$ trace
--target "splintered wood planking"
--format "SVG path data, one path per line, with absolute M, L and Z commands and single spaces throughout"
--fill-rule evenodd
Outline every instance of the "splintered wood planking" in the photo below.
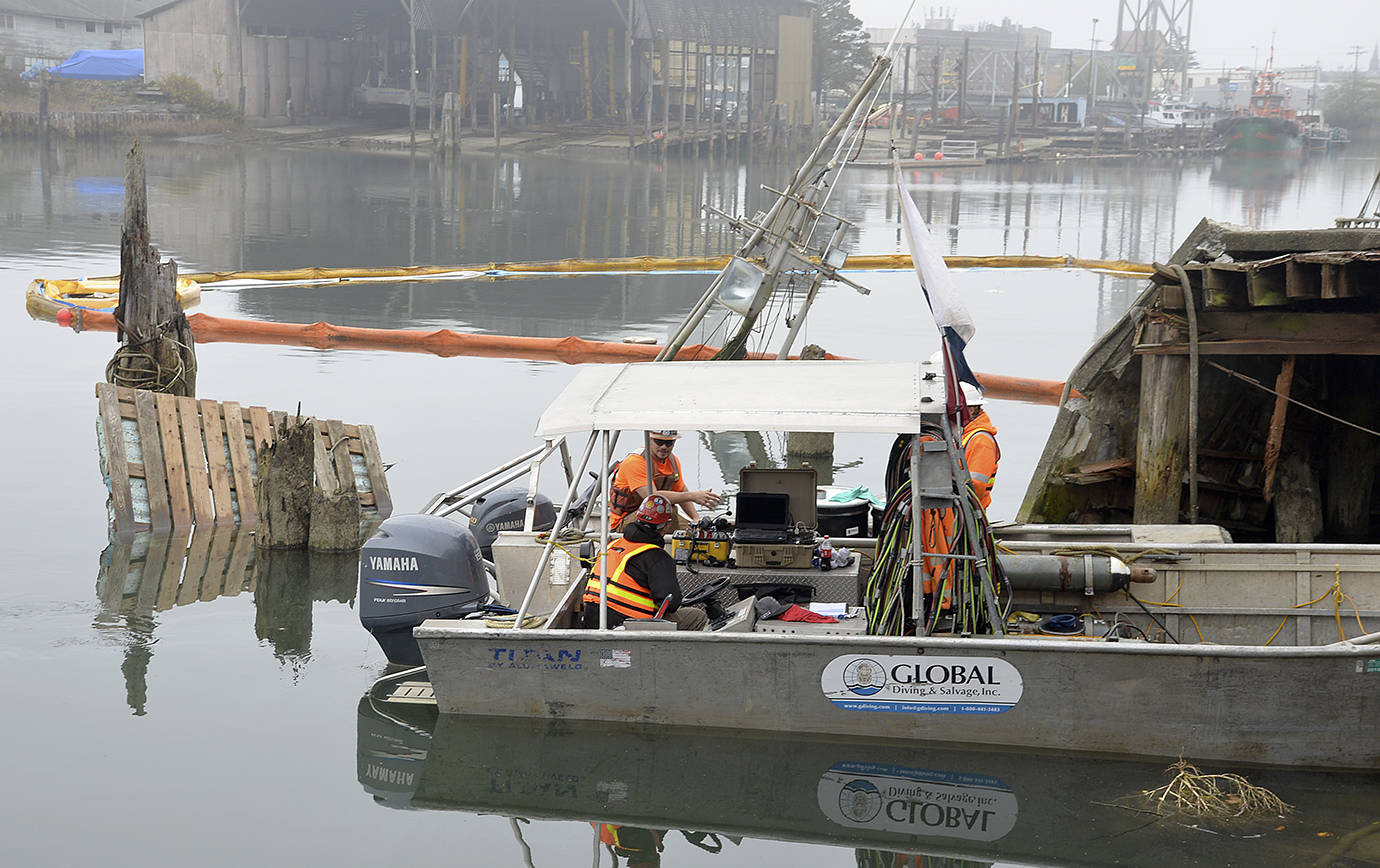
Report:
M 273 442 L 272 416 L 285 413 L 235 403 L 176 396 L 97 383 L 101 464 L 110 493 L 116 532 L 184 530 L 194 527 L 256 526 L 259 521 L 253 491 L 261 449 Z M 317 420 L 318 454 L 316 486 L 323 491 L 356 490 L 364 518 L 380 520 L 391 515 L 392 504 L 373 426 L 349 424 L 335 420 Z

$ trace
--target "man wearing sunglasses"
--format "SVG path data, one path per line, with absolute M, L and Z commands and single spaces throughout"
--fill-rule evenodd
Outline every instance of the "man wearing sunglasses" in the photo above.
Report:
M 610 528 L 617 529 L 625 517 L 635 512 L 646 497 L 654 492 L 664 495 L 673 506 L 679 506 L 692 521 L 699 519 L 697 505 L 712 508 L 719 505 L 721 498 L 710 490 L 688 490 L 684 481 L 680 461 L 673 454 L 674 445 L 680 435 L 675 430 L 648 431 L 652 461 L 652 487 L 648 487 L 646 450 L 631 454 L 620 462 L 611 487 L 610 498 Z

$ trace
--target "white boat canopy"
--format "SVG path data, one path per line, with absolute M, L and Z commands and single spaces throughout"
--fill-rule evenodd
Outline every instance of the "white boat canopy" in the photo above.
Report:
M 540 416 L 535 434 L 546 439 L 582 431 L 659 430 L 750 430 L 858 433 L 919 433 L 923 416 L 929 422 L 943 412 L 944 394 L 941 371 L 929 362 L 799 361 L 713 361 L 586 366 Z

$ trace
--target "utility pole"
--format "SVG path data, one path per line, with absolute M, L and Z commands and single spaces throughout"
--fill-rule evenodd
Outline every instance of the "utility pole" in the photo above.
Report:
M 1016 137 L 1019 111 L 1019 95 L 1021 75 L 1021 66 L 1019 47 L 1013 54 L 1012 61 L 1012 81 L 1009 123 L 1005 140 L 1004 156 L 1010 157 L 1013 143 Z
M 940 125 L 940 81 L 942 73 L 942 54 L 941 50 L 936 50 L 932 60 L 931 87 L 931 102 L 930 123 L 933 128 L 937 129 Z M 914 139 L 912 151 L 914 153 Z
M 1097 70 L 1096 59 L 1096 29 L 1099 19 L 1095 17 L 1092 20 L 1092 35 L 1090 41 L 1089 66 L 1089 79 L 1087 107 L 1087 118 L 1093 117 L 1096 100 L 1096 74 Z
M 960 61 L 957 102 L 957 124 L 961 131 L 964 123 L 967 104 L 967 86 L 969 63 L 969 37 L 965 35 L 963 39 L 962 53 Z
M 901 136 L 905 133 L 904 124 L 907 111 L 910 110 L 911 86 L 911 69 L 912 49 L 916 46 L 907 44 L 905 53 L 904 72 L 902 78 L 903 85 L 901 117 Z M 918 124 L 920 119 L 917 112 L 913 124 Z
M 417 66 L 417 53 L 415 4 L 417 0 L 407 0 L 404 7 L 408 15 L 410 40 L 409 95 L 409 121 L 410 147 L 415 149 L 416 141 Z
M 1364 47 L 1359 45 L 1353 45 L 1348 53 L 1354 58 L 1353 82 L 1359 81 L 1359 58 L 1364 52 Z
M 243 43 L 244 29 L 242 21 L 242 16 L 247 0 L 235 0 L 236 40 L 236 49 L 238 56 L 238 94 L 237 105 L 242 120 L 245 113 L 246 105 L 246 92 Z

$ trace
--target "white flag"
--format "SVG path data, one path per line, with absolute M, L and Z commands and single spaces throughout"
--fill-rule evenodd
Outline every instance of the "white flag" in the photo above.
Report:
M 936 322 L 941 330 L 952 329 L 966 345 L 975 333 L 975 323 L 956 291 L 938 244 L 922 217 L 908 190 L 903 186 L 899 170 L 895 174 L 896 185 L 901 206 L 902 223 L 915 268 Z

